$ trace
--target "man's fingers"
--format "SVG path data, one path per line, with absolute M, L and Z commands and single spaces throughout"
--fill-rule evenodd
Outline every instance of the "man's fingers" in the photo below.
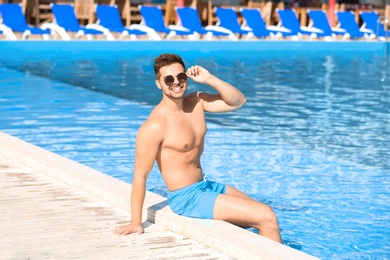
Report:
M 143 233 L 143 229 L 142 226 L 134 225 L 136 226 L 130 225 L 126 225 L 128 226 L 123 226 L 116 228 L 113 232 L 114 234 L 121 235 L 126 235 L 134 233 L 142 234 Z
M 195 76 L 199 75 L 200 71 L 200 67 L 197 65 L 193 66 L 191 66 L 187 71 L 187 75 L 190 76 Z
M 123 228 L 118 228 L 114 230 L 114 234 L 121 235 L 126 235 L 132 233 Z
M 121 227 L 116 229 L 113 231 L 114 234 L 119 235 L 128 235 L 132 233 L 142 234 L 144 231 L 142 227 L 141 228 L 131 229 L 125 227 Z
M 119 229 L 116 229 L 112 232 L 117 235 L 121 235 L 123 231 Z

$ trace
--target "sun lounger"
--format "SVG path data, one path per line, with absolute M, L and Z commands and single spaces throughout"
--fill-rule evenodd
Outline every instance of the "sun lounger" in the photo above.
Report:
M 70 40 L 73 38 L 67 32 L 75 33 L 74 39 L 79 39 L 82 35 L 86 35 L 89 40 L 93 39 L 97 35 L 103 35 L 104 33 L 100 31 L 93 29 L 88 28 L 84 26 L 81 26 L 76 16 L 73 4 L 51 4 L 51 9 L 54 16 L 54 21 L 51 23 L 45 23 L 40 27 L 44 29 L 49 29 L 55 32 L 60 35 L 63 40 Z M 106 36 L 107 40 L 115 40 L 110 38 Z
M 21 39 L 27 39 L 31 35 L 39 35 L 45 40 L 49 39 L 49 36 L 52 36 L 52 32 L 49 30 L 44 30 L 27 24 L 26 19 L 22 11 L 21 5 L 17 4 L 0 4 L 0 12 L 3 22 L 4 26 L 5 26 L 14 32 L 22 33 Z M 5 31 L 7 32 L 7 28 Z
M 188 7 L 175 7 L 178 16 L 180 20 L 181 25 L 185 28 L 189 29 L 192 33 L 201 35 L 205 35 L 208 40 L 212 40 L 213 37 L 226 37 L 232 40 L 237 40 L 237 37 L 229 30 L 216 26 L 209 26 L 203 27 L 197 10 L 196 8 Z M 201 37 L 196 37 L 199 38 Z
M 371 33 L 372 35 L 372 31 L 367 29 L 360 29 L 359 26 L 355 20 L 355 16 L 354 16 L 353 12 L 349 11 L 338 11 L 340 12 L 336 12 L 336 13 L 339 23 L 340 28 L 344 29 L 347 33 L 346 37 L 351 38 L 368 38 Z
M 328 19 L 325 12 L 322 10 L 310 10 L 310 8 L 307 12 L 311 20 L 312 26 L 323 31 L 323 33 L 316 36 L 322 37 L 326 40 L 331 40 L 336 39 L 338 35 L 343 36 L 346 34 L 346 31 L 340 28 L 331 28 L 330 23 L 329 25 Z
M 361 10 L 360 15 L 364 23 L 362 27 L 366 29 L 370 30 L 373 32 L 369 35 L 372 37 L 376 37 L 380 40 L 385 41 L 387 36 L 388 37 L 390 36 L 390 32 L 389 31 L 385 31 L 383 24 L 382 24 L 379 16 L 378 13 L 374 12 L 362 12 Z
M 93 28 L 102 31 L 111 38 L 116 38 L 112 34 L 112 32 L 121 34 L 120 35 L 119 39 L 122 39 L 130 34 L 131 39 L 136 40 L 138 36 L 147 36 L 151 39 L 156 40 L 160 40 L 161 38 L 155 31 L 145 26 L 137 25 L 131 25 L 128 27 L 123 26 L 119 11 L 116 5 L 111 6 L 109 5 L 96 5 L 96 13 L 98 20 L 97 24 L 93 25 L 89 25 L 88 29 L 89 28 Z
M 300 22 L 297 17 L 295 10 L 291 9 L 284 9 L 282 10 L 276 9 L 278 15 L 280 19 L 279 27 L 280 26 L 281 26 L 290 30 L 291 30 L 292 34 L 299 37 L 300 38 L 302 38 L 302 35 L 307 35 L 311 38 L 323 37 L 324 35 L 324 31 L 320 29 L 312 27 L 302 26 L 301 27 Z
M 181 26 L 169 25 L 168 28 L 165 24 L 163 14 L 160 6 L 146 6 L 138 5 L 142 18 L 141 25 L 146 26 L 151 29 L 158 33 L 165 34 L 167 39 L 170 39 L 176 36 L 187 37 L 192 40 L 196 39 L 196 35 L 189 30 Z
M 3 34 L 4 35 L 6 39 L 11 40 L 17 40 L 17 38 L 15 34 L 13 33 L 11 29 L 3 24 L 0 24 L 0 34 Z
M 238 21 L 238 17 L 236 12 L 234 8 L 230 8 L 214 7 L 214 10 L 218 20 L 216 26 L 218 26 L 231 31 L 235 34 L 239 34 L 241 38 L 245 34 L 247 39 L 255 36 L 258 37 L 264 37 L 268 36 L 267 34 L 262 32 L 258 31 L 255 32 L 248 28 L 241 28 L 241 26 Z M 255 33 L 259 33 L 256 36 Z
M 268 36 L 272 38 L 276 38 L 281 36 L 283 37 L 287 37 L 295 35 L 291 33 L 291 30 L 275 26 L 266 26 L 261 14 L 260 9 L 250 8 L 240 8 L 240 11 L 244 19 L 244 23 L 243 23 L 242 27 L 246 27 L 251 30 L 254 34 L 255 35 L 263 35 L 261 36 L 266 37 Z

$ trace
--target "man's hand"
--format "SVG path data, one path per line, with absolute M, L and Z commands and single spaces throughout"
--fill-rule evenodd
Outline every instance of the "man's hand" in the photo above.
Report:
M 143 233 L 143 229 L 141 225 L 129 224 L 124 226 L 118 227 L 118 228 L 114 230 L 114 234 L 121 235 L 126 235 L 134 233 L 142 234 Z
M 209 71 L 202 67 L 198 65 L 193 66 L 189 67 L 186 73 L 188 77 L 195 81 L 200 83 L 207 84 L 207 81 L 213 77 L 213 76 Z

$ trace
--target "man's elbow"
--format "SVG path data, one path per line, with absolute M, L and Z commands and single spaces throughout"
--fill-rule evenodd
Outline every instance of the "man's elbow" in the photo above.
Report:
M 244 105 L 247 101 L 246 97 L 244 95 L 243 97 L 243 101 L 242 105 Z
M 237 108 L 241 108 L 247 101 L 246 97 L 243 95 Z

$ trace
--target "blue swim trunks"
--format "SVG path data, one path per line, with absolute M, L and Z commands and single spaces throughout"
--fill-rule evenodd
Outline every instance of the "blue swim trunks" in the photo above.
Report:
M 226 193 L 226 186 L 223 184 L 203 179 L 197 183 L 188 186 L 171 192 L 169 193 L 168 200 L 170 207 L 174 212 L 180 215 L 196 218 L 213 219 L 213 214 L 215 202 L 218 195 Z

